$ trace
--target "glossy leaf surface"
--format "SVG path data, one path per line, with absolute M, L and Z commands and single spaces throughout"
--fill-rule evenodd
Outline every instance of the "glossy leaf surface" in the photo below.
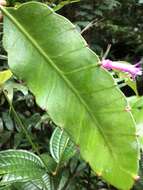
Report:
M 66 132 L 65 132 L 59 128 L 57 127 L 54 131 L 51 138 L 50 143 L 50 151 L 52 156 L 57 163 L 61 163 L 70 159 L 74 154 L 76 152 L 76 148 L 74 144 L 70 139 Z
M 41 179 L 44 174 L 45 174 L 45 170 L 42 162 L 39 157 L 32 153 L 27 151 L 21 150 L 8 150 L 4 151 L 1 151 L 0 154 L 0 174 L 1 178 L 0 185 L 4 185 L 9 183 L 18 182 L 23 182 L 31 180 Z
M 17 9 L 11 8 L 2 8 L 4 15 L 4 46 L 8 53 L 9 66 L 15 74 L 21 79 L 25 81 L 29 88 L 34 93 L 37 102 L 41 108 L 47 110 L 50 116 L 57 125 L 66 129 L 71 138 L 79 148 L 82 156 L 90 165 L 94 171 L 105 179 L 110 183 L 120 189 L 130 189 L 134 182 L 138 167 L 138 150 L 135 133 L 135 126 L 125 98 L 117 87 L 109 73 L 100 67 L 100 62 L 96 54 L 89 49 L 85 41 L 78 32 L 73 24 L 65 18 L 53 12 L 54 11 L 43 4 L 33 2 L 24 4 Z

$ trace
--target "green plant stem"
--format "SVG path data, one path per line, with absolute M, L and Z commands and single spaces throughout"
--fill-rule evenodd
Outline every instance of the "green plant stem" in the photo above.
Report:
M 91 28 L 92 27 L 98 23 L 104 20 L 102 19 L 98 21 L 95 19 L 94 20 L 90 22 L 87 26 L 86 25 L 84 29 L 83 27 L 83 29 L 80 33 L 81 35 Z
M 29 133 L 26 126 L 24 124 L 21 120 L 16 111 L 14 107 L 13 106 L 13 105 L 9 99 L 6 92 L 3 90 L 3 93 L 9 105 L 12 112 L 17 123 L 22 129 L 27 139 L 31 145 L 33 150 L 34 151 L 35 151 L 42 161 L 47 171 L 48 169 L 47 165 L 44 160 L 41 156 L 39 151 L 37 147 L 33 142 L 30 135 L 29 134 Z
M 111 48 L 111 44 L 108 44 L 106 51 L 103 56 L 102 59 L 103 60 L 107 58 L 105 57 L 107 57 L 109 53 Z

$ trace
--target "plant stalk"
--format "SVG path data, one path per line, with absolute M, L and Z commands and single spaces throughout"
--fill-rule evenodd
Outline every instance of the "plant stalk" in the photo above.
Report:
M 10 107 L 11 111 L 12 112 L 17 123 L 22 129 L 27 139 L 31 145 L 33 150 L 34 151 L 35 151 L 42 161 L 47 171 L 48 169 L 47 165 L 41 156 L 39 151 L 37 147 L 33 142 L 30 135 L 29 134 L 29 133 L 26 126 L 25 125 L 21 120 L 16 111 L 13 105 L 9 99 L 6 92 L 3 90 L 3 93 Z

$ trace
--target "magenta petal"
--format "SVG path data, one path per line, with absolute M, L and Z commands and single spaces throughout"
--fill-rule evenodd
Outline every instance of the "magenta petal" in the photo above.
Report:
M 133 79 L 138 75 L 142 75 L 142 72 L 140 64 L 132 65 L 119 62 L 115 61 L 112 61 L 108 59 L 107 60 L 103 60 L 102 63 L 102 67 L 109 70 L 109 69 L 118 70 L 124 72 L 130 73 Z

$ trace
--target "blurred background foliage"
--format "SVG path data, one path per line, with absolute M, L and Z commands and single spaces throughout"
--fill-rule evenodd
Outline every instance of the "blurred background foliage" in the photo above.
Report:
M 69 1 L 51 0 L 47 1 L 41 0 L 43 2 L 54 8 L 59 13 L 71 20 L 76 26 L 79 31 L 87 41 L 91 49 L 92 49 L 102 58 L 108 46 L 111 45 L 111 48 L 107 57 L 113 60 L 122 60 L 134 63 L 142 59 L 143 53 L 143 0 L 81 0 Z M 48 115 L 36 105 L 33 95 L 29 93 L 28 89 L 24 86 L 23 81 L 19 81 L 16 77 L 12 77 L 6 84 L 4 87 L 7 92 L 9 98 L 12 103 L 17 114 L 25 126 L 32 140 L 36 145 L 41 154 L 46 153 L 51 156 L 50 148 L 49 144 L 52 133 L 56 126 L 51 120 Z M 78 147 L 76 155 L 63 165 L 59 175 L 61 180 L 61 190 L 79 190 L 110 190 L 114 188 L 104 182 L 100 177 L 93 175 L 93 174 L 88 164 L 81 159 L 78 153 Z M 25 149 L 34 152 L 21 127 L 17 123 L 13 111 L 9 107 L 8 101 L 2 91 L 0 94 L 0 150 L 13 149 Z M 1 42 L 0 40 L 0 70 L 3 70 L 7 68 L 7 57 L 2 45 L 2 24 L 1 22 L 0 27 Z M 19 5 L 19 3 L 27 2 L 27 0 L 21 0 L 17 1 L 13 0 L 8 1 L 9 6 Z M 142 178 L 133 189 L 136 190 L 143 190 L 143 180 Z M 124 90 L 127 96 L 131 95 L 127 86 L 126 85 Z M 140 174 L 143 175 L 142 162 Z M 16 189 L 16 187 L 12 187 L 12 189 Z
M 67 16 L 70 20 L 77 24 L 80 29 L 84 29 L 90 22 L 92 26 L 82 34 L 85 38 L 90 46 L 97 54 L 102 56 L 106 49 L 109 44 L 112 46 L 109 55 L 110 58 L 124 60 L 133 62 L 141 59 L 143 50 L 143 46 L 142 42 L 143 36 L 142 29 L 143 31 L 143 11 L 142 13 L 143 7 L 143 1 L 135 0 L 117 0 L 82 0 L 78 3 L 72 4 L 64 8 L 63 14 Z

